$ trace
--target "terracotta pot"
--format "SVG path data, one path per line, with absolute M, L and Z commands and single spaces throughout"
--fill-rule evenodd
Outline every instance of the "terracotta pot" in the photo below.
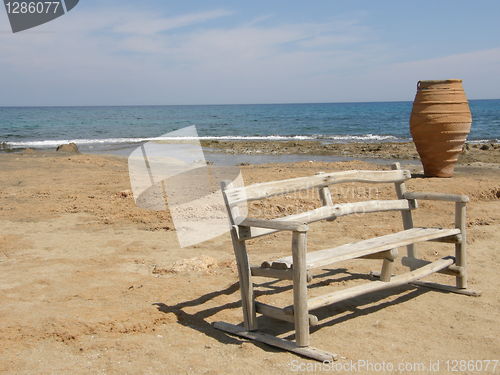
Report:
M 451 79 L 449 80 L 419 81 L 417 85 L 417 90 L 410 119 L 410 128 L 412 136 L 423 165 L 425 176 L 444 177 L 453 177 L 454 167 L 471 127 L 472 117 L 466 96 L 462 86 L 462 80 Z

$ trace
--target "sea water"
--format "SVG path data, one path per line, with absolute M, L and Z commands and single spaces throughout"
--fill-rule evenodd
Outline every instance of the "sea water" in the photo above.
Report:
M 329 142 L 394 142 L 410 140 L 409 121 L 412 102 L 370 102 L 366 103 L 271 104 L 239 105 L 137 106 L 55 107 L 0 107 L 0 144 L 12 148 L 53 148 L 63 143 L 74 142 L 83 150 L 118 148 L 154 138 L 175 130 L 195 124 L 201 139 L 296 140 L 320 139 Z M 469 141 L 500 142 L 500 100 L 471 100 L 470 104 L 473 120 Z

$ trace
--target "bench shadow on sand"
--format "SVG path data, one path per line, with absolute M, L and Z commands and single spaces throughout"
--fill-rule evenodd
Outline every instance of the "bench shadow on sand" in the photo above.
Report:
M 171 306 L 161 302 L 154 303 L 158 310 L 164 313 L 173 313 L 177 318 L 178 323 L 185 326 L 198 331 L 224 344 L 240 345 L 248 340 L 237 338 L 212 327 L 210 317 L 222 311 L 232 309 L 241 309 L 241 302 L 239 294 L 239 284 L 236 282 L 225 288 Z M 431 290 L 426 288 L 409 285 L 405 285 L 387 290 L 381 291 L 350 299 L 334 305 L 315 310 L 314 313 L 320 321 L 318 325 L 311 327 L 311 333 L 323 328 L 332 326 L 353 319 L 376 312 L 389 306 L 397 305 L 408 301 L 426 293 Z M 374 281 L 373 277 L 367 274 L 353 273 L 344 268 L 339 269 L 326 269 L 324 273 L 315 276 L 313 282 L 309 285 L 310 289 L 324 286 L 330 283 L 338 283 L 361 279 Z M 257 319 L 260 330 L 288 339 L 294 340 L 293 324 L 260 315 Z M 291 285 L 283 286 L 278 284 L 280 280 L 274 280 L 261 283 L 255 283 L 255 296 L 270 296 L 291 290 Z M 194 313 L 188 313 L 184 309 L 195 307 L 201 308 L 206 303 L 219 296 L 233 294 L 236 301 L 218 306 L 204 309 Z M 264 350 L 276 352 L 282 350 L 257 342 L 252 342 Z M 389 297 L 394 297 L 387 301 L 383 301 Z M 236 324 L 243 324 L 239 322 L 230 322 Z M 443 291 L 438 292 L 448 293 Z

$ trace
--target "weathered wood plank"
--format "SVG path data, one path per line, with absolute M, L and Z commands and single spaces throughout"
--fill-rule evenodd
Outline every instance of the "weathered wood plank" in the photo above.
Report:
M 462 237 L 462 242 L 455 244 L 455 249 L 456 265 L 463 268 L 464 272 L 456 277 L 456 284 L 457 288 L 467 288 L 468 281 L 467 278 L 466 266 L 467 262 L 466 255 L 466 244 L 467 240 L 466 233 L 466 226 L 467 222 L 466 215 L 466 202 L 455 202 L 455 224 L 456 228 L 460 230 Z
M 410 269 L 414 269 L 422 267 L 433 262 L 430 261 L 409 257 L 401 257 L 401 264 L 410 268 Z M 463 268 L 456 265 L 457 264 L 452 264 L 447 268 L 440 270 L 438 273 L 450 275 L 455 276 L 460 275 L 464 272 Z
M 469 198 L 465 195 L 451 194 L 440 193 L 426 192 L 407 192 L 404 194 L 404 198 L 409 199 L 433 200 L 441 201 L 460 202 L 464 203 L 469 202 Z
M 319 268 L 327 265 L 346 260 L 353 259 L 407 245 L 413 243 L 425 241 L 435 238 L 451 236 L 458 233 L 460 229 L 424 228 L 417 227 L 407 230 L 387 235 L 356 242 L 350 243 L 333 248 L 310 252 L 307 255 L 307 269 Z M 267 261 L 262 263 L 262 267 L 270 267 L 278 269 L 285 269 L 292 268 L 293 261 L 291 256 L 287 256 L 271 262 Z
M 259 266 L 252 266 L 251 268 L 251 272 L 252 276 L 271 278 L 274 278 L 282 280 L 293 280 L 293 274 L 291 270 L 290 269 L 280 270 L 282 269 L 263 268 Z
M 289 322 L 294 323 L 294 319 L 293 315 L 287 314 L 285 312 L 282 308 L 266 304 L 260 302 L 256 302 L 256 312 L 268 317 Z M 318 318 L 314 315 L 308 314 L 309 325 L 314 326 L 318 324 Z
M 411 211 L 401 211 L 402 220 L 403 224 L 403 228 L 406 230 L 410 229 L 414 227 L 413 219 Z M 404 182 L 396 182 L 394 185 L 398 199 L 404 199 L 404 195 L 406 192 L 406 186 Z M 407 250 L 407 255 L 410 257 L 417 257 L 416 251 L 415 244 L 410 244 L 406 246 Z M 397 162 L 393 164 L 391 168 L 394 170 L 401 170 L 400 163 Z M 415 208 L 417 207 L 415 200 L 414 202 Z
M 320 198 L 321 201 L 323 206 L 332 206 L 334 205 L 333 201 L 329 187 L 320 187 L 318 190 Z M 336 217 L 326 218 L 327 221 L 332 221 L 336 220 Z
M 232 187 L 232 183 L 229 181 L 221 181 L 220 183 L 223 199 L 227 210 L 230 223 L 231 226 L 236 224 L 235 223 L 234 218 L 240 215 L 238 206 L 231 207 L 231 206 L 228 199 L 226 191 Z
M 332 206 L 334 205 L 332 197 L 331 192 L 328 186 L 323 186 L 318 189 L 319 196 L 322 204 L 324 206 Z M 336 219 L 335 217 L 333 218 L 325 219 L 328 221 L 333 221 Z M 325 173 L 323 172 L 318 172 L 317 175 L 322 175 Z
M 307 277 L 306 262 L 307 240 L 307 234 L 303 232 L 293 232 L 292 239 L 292 255 L 294 264 L 296 265 L 293 270 L 293 297 L 294 315 L 295 337 L 296 345 L 300 347 L 304 347 L 309 345 L 309 316 L 307 306 Z
M 324 362 L 336 361 L 339 357 L 337 354 L 328 352 L 312 347 L 299 347 L 293 342 L 273 336 L 272 335 L 260 332 L 248 332 L 242 327 L 223 322 L 214 322 L 212 327 L 238 336 L 257 341 L 285 350 L 319 361 Z
M 241 227 L 239 228 L 244 228 L 244 230 L 240 230 L 240 239 L 245 241 L 251 239 L 274 233 L 279 232 L 278 230 L 274 229 L 261 228 L 253 227 Z
M 284 280 L 293 280 L 293 274 L 292 270 L 288 269 L 283 269 L 263 268 L 260 266 L 251 266 L 251 272 L 252 276 L 271 278 L 279 279 Z M 307 282 L 311 282 L 313 278 L 310 272 L 307 272 Z
M 269 221 L 281 222 L 282 221 L 296 221 L 304 223 L 310 223 L 322 220 L 331 216 L 333 211 L 328 207 L 321 207 L 316 209 L 296 214 L 273 219 Z M 246 240 L 277 232 L 280 230 L 276 229 L 272 229 L 253 227 L 249 227 L 248 226 L 249 230 L 243 234 L 239 234 L 242 240 Z
M 325 206 L 301 213 L 269 220 L 255 218 L 237 219 L 241 226 L 249 226 L 272 229 L 270 230 L 251 230 L 249 234 L 241 238 L 248 239 L 282 230 L 293 230 L 293 225 L 298 225 L 298 223 L 311 223 L 322 220 L 335 218 L 352 214 L 356 214 L 377 212 L 401 210 L 409 210 L 413 208 L 406 199 L 400 200 L 377 200 L 338 204 L 331 206 Z M 297 222 L 294 224 L 288 225 L 287 223 Z M 282 225 L 279 223 L 286 223 Z
M 286 224 L 282 225 L 279 223 L 286 222 L 292 222 L 308 224 L 326 219 L 331 219 L 352 214 L 358 214 L 379 212 L 405 210 L 409 210 L 413 209 L 412 205 L 405 199 L 399 200 L 376 200 L 339 204 L 335 204 L 332 206 L 324 206 L 305 212 L 269 220 L 254 218 L 236 218 L 235 221 L 240 223 L 239 226 L 247 226 L 251 228 L 243 234 L 240 230 L 240 239 L 245 240 L 262 236 L 282 230 L 293 230 L 293 227 Z
M 433 289 L 441 290 L 453 293 L 476 297 L 481 296 L 482 292 L 477 290 L 460 288 L 453 286 L 441 284 L 431 282 L 419 281 L 414 281 L 409 284 L 413 285 Z
M 230 233 L 232 239 L 233 247 L 238 269 L 239 282 L 242 304 L 243 315 L 245 326 L 247 330 L 253 330 L 257 329 L 257 325 L 254 298 L 253 286 L 251 278 L 249 262 L 246 247 L 244 242 L 239 240 L 236 226 L 232 226 Z
M 398 254 L 398 252 L 397 248 L 395 248 L 390 250 L 388 255 L 383 259 L 383 263 L 380 276 L 380 280 L 385 282 L 389 282 L 392 276 L 392 272 L 394 264 L 394 260 L 395 260 Z
M 333 206 L 333 201 L 330 190 L 328 187 L 323 187 L 319 188 L 319 195 L 323 206 Z
M 305 232 L 308 228 L 307 224 L 298 221 L 286 220 L 267 220 L 265 219 L 253 218 L 248 217 L 239 221 L 239 226 L 256 227 L 271 229 L 280 230 L 287 230 Z
M 454 260 L 451 258 L 442 258 L 423 267 L 406 273 L 392 277 L 389 282 L 378 281 L 374 281 L 367 283 L 313 298 L 308 301 L 308 310 L 310 311 L 325 306 L 372 292 L 400 286 L 412 282 L 436 272 L 453 264 Z M 294 311 L 293 305 L 284 309 Z
M 277 195 L 284 194 L 340 183 L 358 182 L 361 183 L 391 183 L 405 181 L 412 177 L 410 172 L 406 170 L 378 171 L 362 170 L 350 170 L 352 171 L 335 172 L 284 180 L 259 183 L 239 188 L 227 189 L 226 192 L 230 205 L 234 205 L 242 202 L 268 198 Z
M 337 217 L 345 216 L 347 215 L 389 211 L 408 210 L 412 210 L 412 207 L 407 200 L 403 199 L 404 200 L 374 200 L 357 202 L 340 204 L 336 204 L 330 207 L 324 207 L 327 208 L 332 208 L 332 216 Z
M 413 281 L 408 284 L 410 285 L 424 287 L 432 289 L 442 290 L 448 292 L 476 297 L 481 295 L 482 293 L 481 291 L 470 289 L 462 289 L 455 286 L 448 285 L 418 280 L 419 281 Z M 456 267 L 456 265 L 450 265 L 449 268 L 445 268 L 441 270 L 437 271 L 437 273 L 441 273 L 446 274 L 452 267 Z M 380 277 L 380 272 L 376 271 L 372 271 L 370 274 L 374 277 Z M 289 311 L 285 309 L 285 314 Z

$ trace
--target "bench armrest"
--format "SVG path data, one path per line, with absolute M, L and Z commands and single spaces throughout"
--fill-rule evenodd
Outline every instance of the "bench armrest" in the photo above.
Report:
M 239 222 L 238 218 L 236 221 L 238 226 L 249 227 L 255 227 L 271 229 L 280 230 L 287 230 L 301 232 L 306 232 L 308 229 L 308 225 L 302 222 L 296 221 L 272 220 L 261 219 L 255 218 L 246 218 Z
M 451 194 L 440 193 L 422 192 L 407 192 L 402 196 L 406 199 L 413 199 L 432 200 L 443 201 L 458 202 L 465 203 L 469 202 L 469 198 L 465 195 Z
M 455 202 L 455 227 L 460 229 L 462 237 L 462 241 L 466 242 L 465 235 L 467 221 L 466 220 L 466 205 L 469 201 L 469 197 L 465 195 L 451 194 L 438 193 L 420 192 L 407 192 L 402 195 L 406 199 L 414 199 L 431 200 L 444 201 Z

